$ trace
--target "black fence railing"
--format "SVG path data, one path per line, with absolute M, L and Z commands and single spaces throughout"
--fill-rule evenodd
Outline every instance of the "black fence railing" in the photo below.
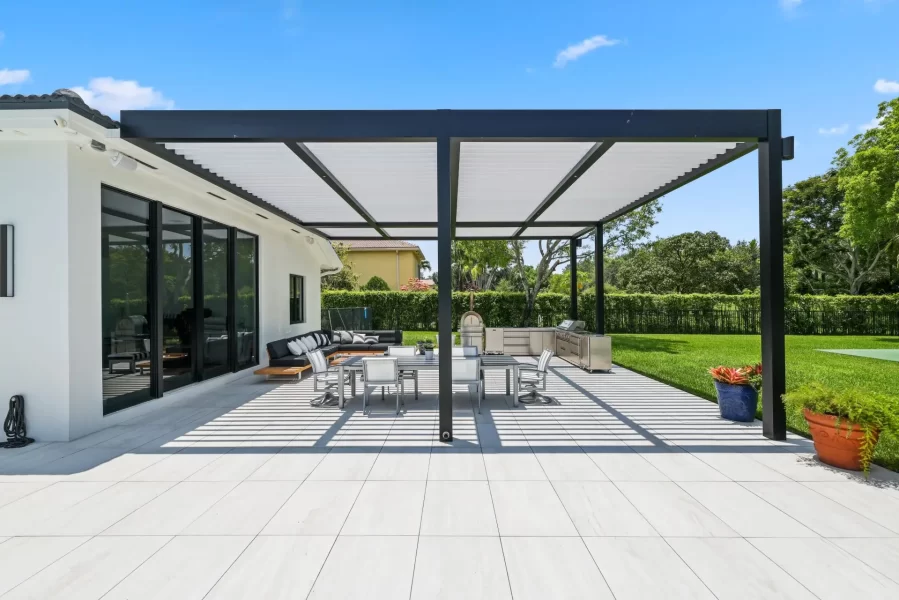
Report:
M 645 310 L 613 309 L 605 311 L 606 331 L 610 333 L 754 334 L 760 334 L 760 311 L 752 309 L 740 310 Z M 899 312 L 855 311 L 815 311 L 794 309 L 785 311 L 785 328 L 787 334 L 798 335 L 876 335 L 899 336 Z

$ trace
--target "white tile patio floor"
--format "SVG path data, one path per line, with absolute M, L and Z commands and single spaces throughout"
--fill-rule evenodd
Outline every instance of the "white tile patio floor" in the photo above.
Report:
M 774 443 L 761 437 L 759 424 L 739 425 L 719 420 L 713 404 L 622 369 L 591 375 L 560 362 L 553 363 L 548 392 L 557 404 L 510 408 L 501 375 L 491 376 L 483 415 L 473 412 L 466 392 L 455 394 L 455 442 L 449 446 L 436 441 L 436 374 L 424 374 L 420 400 L 406 399 L 408 412 L 396 418 L 389 402 L 375 402 L 372 416 L 362 416 L 355 400 L 347 411 L 311 407 L 312 383 L 275 385 L 247 378 L 165 411 L 64 444 L 35 444 L 21 451 L 0 451 L 0 594 L 2 598 L 75 599 L 378 598 L 551 599 L 574 598 L 780 598 L 899 599 L 899 476 L 876 467 L 870 481 L 817 464 L 805 439 Z

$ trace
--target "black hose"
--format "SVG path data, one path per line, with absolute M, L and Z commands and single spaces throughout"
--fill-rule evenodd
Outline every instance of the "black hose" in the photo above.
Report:
M 4 431 L 7 436 L 7 442 L 0 444 L 0 448 L 18 448 L 26 446 L 35 440 L 26 436 L 26 431 L 24 407 L 24 397 L 20 395 L 15 395 L 10 398 L 8 413 L 4 423 Z

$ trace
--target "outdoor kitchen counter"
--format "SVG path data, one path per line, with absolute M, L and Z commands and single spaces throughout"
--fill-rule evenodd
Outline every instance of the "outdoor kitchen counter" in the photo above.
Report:
M 512 356 L 539 356 L 545 348 L 555 351 L 555 329 L 551 327 L 513 328 L 497 328 L 487 327 L 486 334 L 485 353 L 500 353 Z

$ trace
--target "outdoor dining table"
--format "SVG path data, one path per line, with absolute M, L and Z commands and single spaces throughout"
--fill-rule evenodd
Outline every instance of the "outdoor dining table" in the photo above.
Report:
M 514 357 L 505 355 L 483 355 L 478 357 L 481 361 L 481 368 L 482 374 L 489 370 L 504 370 L 506 375 L 506 395 L 512 394 L 514 406 L 518 405 L 519 386 L 518 381 L 518 371 L 520 364 Z M 351 356 L 339 362 L 337 366 L 339 374 L 338 381 L 338 396 L 340 409 L 344 407 L 346 399 L 344 387 L 344 375 L 348 370 L 351 374 L 351 395 L 355 396 L 355 374 L 362 371 L 364 359 L 372 357 L 356 356 Z M 416 356 L 396 356 L 399 371 L 439 370 L 439 356 L 428 358 L 422 355 Z M 486 396 L 486 385 L 481 385 L 482 398 Z M 418 391 L 418 383 L 416 378 L 415 383 L 415 390 L 416 396 Z M 453 357 L 458 360 L 464 357 Z

